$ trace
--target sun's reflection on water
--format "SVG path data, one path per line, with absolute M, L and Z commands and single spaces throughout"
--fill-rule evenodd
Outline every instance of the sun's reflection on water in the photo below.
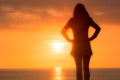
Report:
M 55 67 L 55 80 L 63 80 L 62 73 L 62 68 L 60 67 Z

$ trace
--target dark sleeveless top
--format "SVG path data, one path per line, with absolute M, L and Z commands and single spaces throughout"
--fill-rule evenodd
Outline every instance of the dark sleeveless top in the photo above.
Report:
M 73 18 L 71 18 L 68 22 L 67 24 L 69 25 L 73 32 L 73 34 L 74 40 L 72 44 L 72 48 L 71 55 L 74 56 L 87 56 L 92 55 L 92 53 L 90 43 L 88 36 L 88 30 L 92 23 L 93 22 L 91 18 L 89 20 L 82 22 L 84 21 L 77 20 Z

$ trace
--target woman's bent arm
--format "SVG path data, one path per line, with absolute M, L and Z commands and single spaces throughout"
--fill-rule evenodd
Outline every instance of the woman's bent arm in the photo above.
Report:
M 69 42 L 73 42 L 73 40 L 69 38 L 69 35 L 68 37 L 67 32 L 70 27 L 69 27 L 66 25 L 62 30 L 62 34 L 67 41 Z
M 101 29 L 95 22 L 92 22 L 91 25 L 95 30 L 95 33 L 89 38 L 90 40 L 91 41 L 96 38 L 99 33 Z

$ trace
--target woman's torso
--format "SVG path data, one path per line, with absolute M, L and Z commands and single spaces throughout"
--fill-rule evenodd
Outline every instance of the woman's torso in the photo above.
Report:
M 75 43 L 84 43 L 89 42 L 88 34 L 89 24 L 88 22 L 78 21 L 73 18 L 71 20 L 71 28 L 73 32 L 74 42 Z
M 88 36 L 89 22 L 85 22 L 76 20 L 73 18 L 71 20 L 71 28 L 73 32 L 74 42 L 73 40 L 72 47 L 73 47 L 72 50 L 73 51 L 72 55 L 73 53 L 78 55 L 79 54 L 84 54 L 82 53 L 87 54 L 92 54 L 91 50 L 90 43 Z

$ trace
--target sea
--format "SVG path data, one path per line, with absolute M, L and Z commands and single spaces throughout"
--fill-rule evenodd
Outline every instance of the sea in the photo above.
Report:
M 74 69 L 67 69 L 59 67 L 55 67 L 57 68 L 45 69 L 1 69 L 0 72 L 0 80 L 76 80 L 76 70 Z M 91 68 L 90 71 L 91 76 L 90 80 L 120 80 L 120 68 Z

